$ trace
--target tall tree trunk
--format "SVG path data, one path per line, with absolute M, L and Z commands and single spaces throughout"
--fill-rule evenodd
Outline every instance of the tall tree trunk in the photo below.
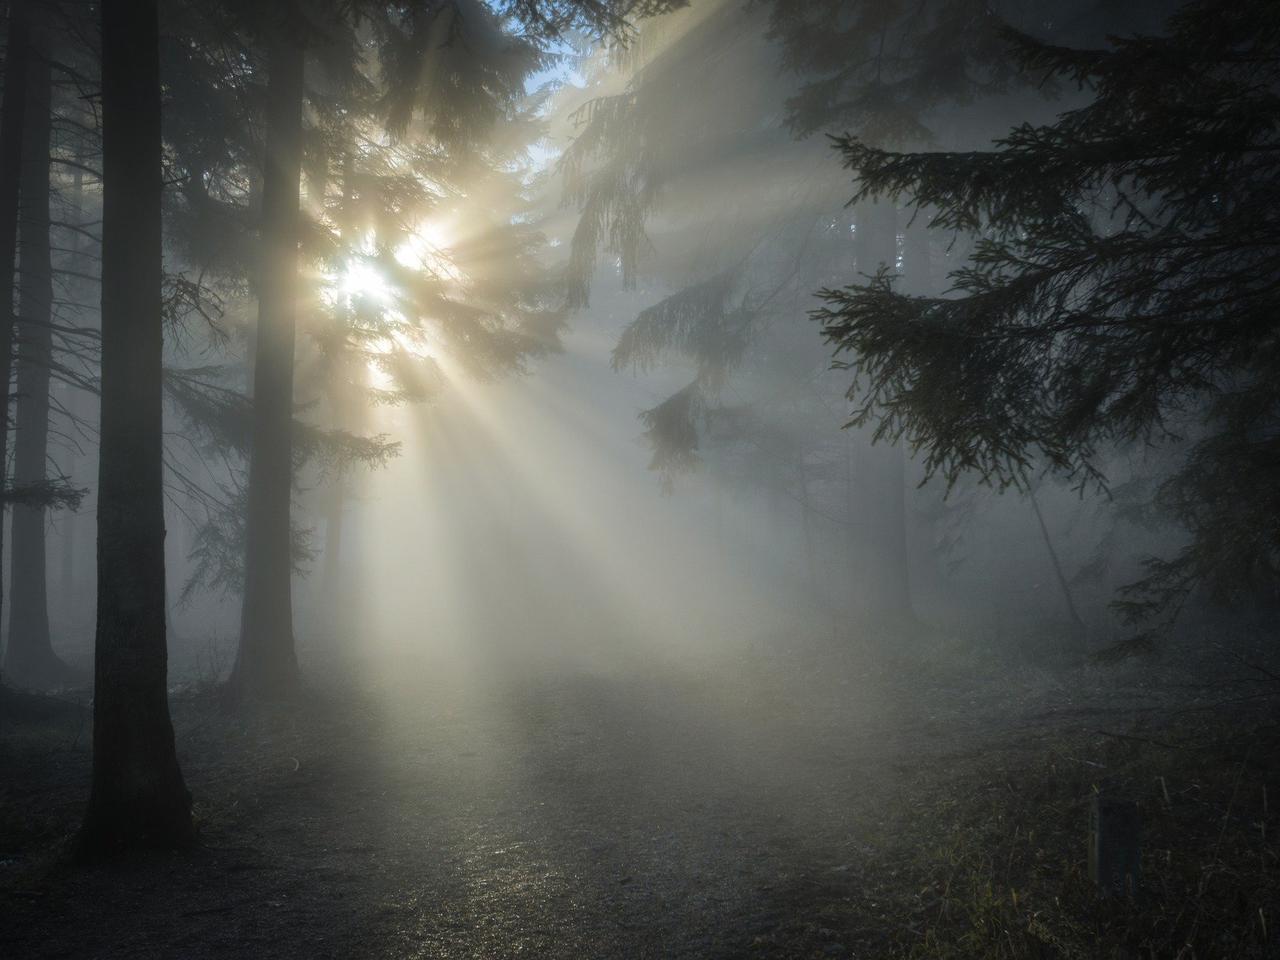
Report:
M 795 467 L 799 489 L 798 498 L 806 562 L 807 583 L 811 602 L 822 596 L 822 591 L 819 584 L 817 559 L 813 532 L 808 478 L 803 447 L 798 442 L 795 446 Z
M 22 159 L 22 138 L 25 119 L 29 53 L 29 17 L 28 0 L 12 0 L 10 5 L 8 39 L 5 62 L 2 113 L 0 117 L 0 496 L 7 490 L 8 401 L 15 317 L 13 309 L 14 273 Z M 0 559 L 3 555 L 4 501 L 0 498 Z M 0 613 L 3 607 L 3 568 L 0 560 Z
M 157 0 L 103 0 L 102 11 L 103 214 L 101 408 L 98 505 L 98 575 L 92 783 L 90 802 L 77 845 L 80 856 L 90 858 L 141 847 L 168 848 L 189 842 L 193 836 L 189 797 L 178 765 L 167 699 L 163 483 L 162 356 L 161 112 Z
M 1077 610 L 1072 593 L 1034 491 L 1028 486 L 1028 496 L 1058 585 L 1072 626 L 1072 641 L 1074 652 L 1083 653 L 1086 648 L 1087 629 Z
M 884 534 L 885 538 L 884 590 L 885 611 L 896 617 L 909 618 L 914 616 L 912 604 L 909 543 L 907 526 L 906 491 L 906 460 L 904 444 L 896 443 L 886 451 L 886 487 L 887 491 Z
M 75 595 L 76 577 L 76 555 L 78 540 L 79 515 L 76 510 L 65 511 L 61 519 L 59 543 L 59 572 L 57 592 L 61 593 L 63 597 L 70 598 Z M 60 460 L 59 470 L 74 483 L 78 467 L 76 452 L 69 444 Z M 72 387 L 67 392 L 66 407 L 70 415 L 76 416 L 76 388 Z
M 870 445 L 869 432 L 858 457 L 863 467 L 859 485 L 865 496 L 858 509 L 869 512 L 871 522 L 859 526 L 867 531 L 867 547 L 875 559 L 875 568 L 869 572 L 866 587 L 872 594 L 871 613 L 876 616 L 898 619 L 912 617 L 909 557 L 906 526 L 905 455 L 901 443 Z M 897 269 L 897 219 L 895 206 L 889 201 L 865 202 L 858 210 L 857 251 L 858 272 L 873 276 L 882 265 L 895 273 Z
M 262 236 L 263 255 L 254 374 L 254 418 L 250 457 L 244 589 L 240 643 L 229 689 L 234 697 L 272 698 L 290 695 L 299 684 L 292 623 L 291 572 L 292 421 L 301 162 L 304 48 L 299 37 L 279 24 L 273 31 L 268 57 L 266 160 L 264 166 Z
M 340 470 L 331 482 L 330 489 L 326 490 L 324 556 L 321 579 L 321 589 L 325 603 L 337 604 L 342 593 L 341 562 L 342 532 L 345 509 L 345 471 Z M 339 604 L 333 609 L 341 609 Z
M 45 481 L 48 450 L 50 370 L 52 355 L 52 277 L 49 204 L 50 190 L 51 71 L 47 38 L 39 17 L 32 27 L 20 205 L 20 267 L 14 474 L 15 484 L 33 484 Z M 5 669 L 10 676 L 34 686 L 50 686 L 71 679 L 74 673 L 55 655 L 51 643 L 47 602 L 46 561 L 46 510 L 32 504 L 16 504 L 13 509 L 12 530 L 11 607 Z
M 331 615 L 349 609 L 345 602 L 340 572 L 348 470 L 339 464 L 329 482 L 324 505 L 325 532 L 323 564 L 320 581 L 322 603 Z M 327 397 L 333 422 L 345 429 L 352 425 L 354 401 L 348 383 L 352 365 L 362 363 L 351 358 L 346 343 L 352 318 L 345 303 L 335 306 L 335 341 L 342 345 L 332 352 L 332 369 L 327 379 Z M 352 241 L 356 231 L 351 219 L 354 194 L 354 150 L 346 150 L 342 166 L 342 201 L 339 227 L 344 241 Z M 311 189 L 315 192 L 314 203 L 323 207 L 325 184 L 322 173 L 317 172 Z M 343 630 L 346 623 L 329 614 L 327 619 L 330 629 Z
M 67 511 L 62 519 L 61 536 L 60 590 L 65 597 L 71 597 L 75 592 L 75 560 L 79 517 L 77 511 Z M 77 167 L 73 172 L 73 185 L 72 206 L 70 214 L 73 225 L 79 227 L 83 224 L 83 171 Z M 71 267 L 75 273 L 87 273 L 83 251 L 84 239 L 78 231 L 71 236 Z M 74 440 L 69 440 L 59 464 L 62 473 L 74 481 L 78 458 Z M 74 418 L 78 416 L 80 395 L 78 386 L 67 384 L 65 406 L 69 417 Z
M 845 432 L 843 474 L 845 525 L 844 530 L 846 561 L 846 573 L 850 583 L 856 586 L 858 581 L 864 578 L 861 559 L 864 546 L 865 511 L 859 501 L 855 444 L 858 439 L 852 430 Z M 861 590 L 853 589 L 845 611 L 850 621 L 855 621 L 861 611 Z

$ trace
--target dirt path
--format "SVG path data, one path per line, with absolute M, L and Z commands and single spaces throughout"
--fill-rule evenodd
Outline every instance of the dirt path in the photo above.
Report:
M 7 811 L 0 818 L 0 957 L 362 957 L 377 958 L 861 956 L 887 931 L 848 928 L 848 916 L 875 917 L 874 885 L 866 882 L 879 829 L 899 814 L 925 767 L 940 777 L 975 751 L 1011 749 L 1080 705 L 1059 687 L 1011 705 L 931 692 L 927 677 L 913 687 L 836 679 L 784 685 L 717 668 L 699 673 L 538 671 L 495 687 L 463 690 L 449 681 L 377 688 L 347 699 L 249 719 L 225 717 L 209 700 L 179 700 L 174 714 L 184 766 L 202 824 L 203 849 L 157 862 L 85 872 L 59 867 L 51 853 L 75 824 L 87 777 L 86 732 L 72 719 L 3 741 Z

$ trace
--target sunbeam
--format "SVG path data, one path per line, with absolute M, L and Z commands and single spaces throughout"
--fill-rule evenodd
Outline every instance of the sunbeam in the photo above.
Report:
M 0 937 L 0 958 L 697 960 L 861 957 L 1010 960 L 1080 957 L 1278 957 L 1280 834 L 1269 820 L 1280 762 L 1280 188 L 1280 21 L 1275 0 L 437 0 L 413 3 L 372 0 L 10 0 L 0 17 Z

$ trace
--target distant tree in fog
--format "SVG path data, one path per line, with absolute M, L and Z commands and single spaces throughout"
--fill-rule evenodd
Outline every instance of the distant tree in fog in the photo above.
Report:
M 575 138 L 561 162 L 567 202 L 580 210 L 569 262 L 571 303 L 583 306 L 602 250 L 616 257 L 623 287 L 635 286 L 644 273 L 672 287 L 672 293 L 640 312 L 621 334 L 613 355 L 615 368 L 646 371 L 660 365 L 691 369 L 690 381 L 641 414 L 655 469 L 668 489 L 676 476 L 711 458 L 724 482 L 761 485 L 770 502 L 786 496 L 799 502 L 807 553 L 813 557 L 811 520 L 831 517 L 815 503 L 815 491 L 844 479 L 838 509 L 854 577 L 878 607 L 874 614 L 899 619 L 911 615 L 905 463 L 901 449 L 871 449 L 865 437 L 840 436 L 840 403 L 817 338 L 802 324 L 815 287 L 839 279 L 853 262 L 862 273 L 899 268 L 899 235 L 909 235 L 901 265 L 914 288 L 930 286 L 930 239 L 922 227 L 900 223 L 893 203 L 865 203 L 847 212 L 844 192 L 813 163 L 825 146 L 808 135 L 850 124 L 882 145 L 927 142 L 931 110 L 1005 89 L 1014 74 L 997 39 L 1001 21 L 987 3 L 958 0 L 915 2 L 780 0 L 759 4 L 701 2 L 668 25 L 655 24 L 652 55 L 620 60 L 630 70 L 626 86 L 616 93 L 594 76 L 572 116 Z
M 55 310 L 55 270 L 51 207 L 56 198 L 52 170 L 66 156 L 66 139 L 79 139 L 61 130 L 56 142 L 52 136 L 56 111 L 60 120 L 69 117 L 78 105 L 61 89 L 55 105 L 54 57 L 71 51 L 55 40 L 59 25 L 50 6 L 41 6 L 32 11 L 20 182 L 19 267 L 13 470 L 9 496 L 12 502 L 11 599 L 5 669 L 11 679 L 35 687 L 53 686 L 76 679 L 78 674 L 58 657 L 51 644 L 47 585 L 46 530 L 50 507 L 76 505 L 83 492 L 72 487 L 65 477 L 50 474 L 51 389 L 56 378 L 66 384 L 79 378 L 69 370 L 70 353 L 88 344 L 82 332 L 69 323 L 64 309 Z M 78 235 L 74 236 L 70 260 L 57 265 L 63 270 L 81 269 Z M 72 177 L 79 183 L 80 169 Z
M 338 145 L 343 154 L 343 215 L 357 202 L 369 219 L 343 223 L 346 258 L 377 271 L 394 309 L 379 309 L 377 291 L 366 291 L 342 312 L 322 344 L 339 376 L 351 375 L 343 356 L 362 346 L 382 373 L 398 373 L 401 389 L 426 391 L 431 372 L 409 343 L 428 327 L 432 341 L 472 373 L 520 369 L 525 358 L 554 349 L 560 318 L 531 269 L 530 252 L 541 241 L 519 222 L 520 210 L 500 205 L 504 179 L 500 121 L 511 118 L 524 94 L 524 80 L 541 64 L 541 42 L 574 25 L 609 31 L 624 30 L 627 16 L 661 10 L 667 3 L 558 2 L 505 4 L 506 13 L 530 32 L 522 38 L 482 3 L 421 5 L 297 3 L 275 5 L 265 17 L 254 7 L 239 13 L 266 51 L 265 162 L 262 181 L 262 267 L 256 283 L 259 303 L 244 537 L 244 592 L 240 644 L 230 687 L 235 696 L 280 696 L 296 686 L 290 580 L 295 552 L 290 516 L 294 471 L 293 410 L 302 215 L 299 209 L 307 132 L 303 117 L 309 98 L 304 72 L 308 44 L 327 43 L 322 62 L 346 62 L 340 72 L 359 80 L 337 96 L 360 89 L 360 61 L 376 62 L 382 81 L 376 114 L 383 130 L 339 127 L 357 141 Z M 456 202 L 456 213 L 474 234 L 458 245 L 455 274 L 422 264 L 415 270 L 397 262 L 397 240 L 410 230 L 410 212 Z M 418 139 L 420 153 L 374 177 L 368 158 L 389 133 Z M 322 206 L 327 185 L 328 156 L 323 153 L 310 170 Z M 359 28 L 371 31 L 375 50 L 363 49 Z M 492 209 L 466 199 L 471 191 L 490 198 Z M 428 250 L 427 260 L 453 254 Z M 329 400 L 341 403 L 341 391 L 330 391 Z
M 27 0 L 15 0 L 9 5 L 7 46 L 4 77 L 3 115 L 0 119 L 0 393 L 5 398 L 0 404 L 0 423 L 0 493 L 7 487 L 8 394 L 16 318 L 14 314 L 15 260 L 19 211 L 19 187 L 23 153 L 22 146 L 26 106 L 26 89 L 30 56 L 30 10 Z M 0 549 L 3 541 L 3 505 L 0 503 Z M 3 598 L 3 572 L 0 568 L 0 598 Z
M 251 337 L 252 399 L 216 364 L 170 371 L 167 390 L 195 431 L 197 456 L 230 463 L 213 496 L 176 470 L 180 482 L 206 509 L 193 550 L 197 583 L 243 592 L 241 640 L 230 691 L 236 696 L 280 697 L 298 684 L 293 649 L 290 575 L 315 552 L 292 504 L 304 471 L 333 488 L 325 504 L 325 564 L 332 583 L 341 536 L 342 477 L 353 463 L 380 463 L 395 452 L 396 443 L 360 433 L 370 406 L 429 398 L 442 381 L 433 355 L 443 353 L 460 372 L 483 377 L 521 369 L 527 359 L 555 348 L 561 319 L 557 287 L 534 257 L 543 239 L 529 221 L 517 160 L 538 130 L 523 106 L 525 79 L 545 61 L 544 40 L 572 26 L 626 32 L 628 17 L 646 15 L 672 3 L 598 1 L 390 4 L 373 1 L 349 4 L 308 0 L 268 5 L 227 1 L 211 5 L 173 5 L 167 25 L 166 66 L 171 80 L 167 130 L 174 191 L 168 211 L 174 247 L 210 296 L 215 324 L 222 307 L 256 296 L 258 319 Z M 457 223 L 455 237 L 424 239 L 416 230 L 430 220 Z
M 894 153 L 847 135 L 838 144 L 859 185 L 853 202 L 894 196 L 930 214 L 933 227 L 982 234 L 969 264 L 951 274 L 952 291 L 937 297 L 899 291 L 890 273 L 822 293 L 826 305 L 816 313 L 841 362 L 856 373 L 848 395 L 858 406 L 857 421 L 925 450 L 927 468 L 951 481 L 970 470 L 1000 487 L 1022 484 L 1029 468 L 1042 463 L 1085 484 L 1100 483 L 1099 457 L 1111 443 L 1166 440 L 1191 431 L 1190 453 L 1159 490 L 1158 500 L 1191 534 L 1187 547 L 1170 559 L 1150 561 L 1147 576 L 1126 589 L 1122 610 L 1147 626 L 1126 648 L 1146 646 L 1202 581 L 1224 595 L 1251 588 L 1275 589 L 1280 558 L 1280 362 L 1276 338 L 1280 303 L 1280 105 L 1280 26 L 1273 3 L 1197 0 L 1171 19 L 1166 36 L 1116 40 L 1103 51 L 1056 47 L 1010 32 L 1009 41 L 1022 69 L 1084 87 L 1092 100 L 1047 124 L 1018 126 L 986 153 Z

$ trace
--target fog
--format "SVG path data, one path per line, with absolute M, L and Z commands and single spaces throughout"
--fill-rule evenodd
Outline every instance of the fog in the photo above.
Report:
M 469 0 L 396 3 L 15 0 L 5 9 L 0 133 L 0 382 L 8 383 L 0 537 L 0 955 L 20 957 L 1265 957 L 1275 951 L 1275 843 L 1277 531 L 1277 28 L 1267 3 L 822 0 Z

